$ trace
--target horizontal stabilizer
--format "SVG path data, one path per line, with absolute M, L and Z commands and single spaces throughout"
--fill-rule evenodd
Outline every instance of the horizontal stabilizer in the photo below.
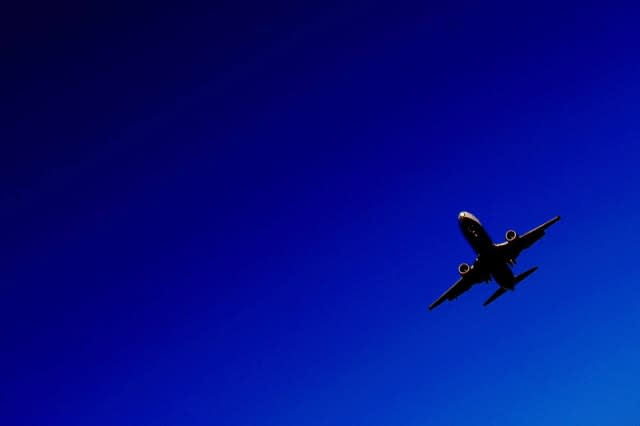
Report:
M 518 284 L 538 269 L 538 267 L 536 266 L 532 268 L 515 277 L 515 280 L 514 284 Z
M 491 303 L 506 292 L 506 288 L 501 287 L 493 293 L 483 304 L 484 307 Z M 526 271 L 519 275 L 514 278 L 514 286 L 522 281 L 538 269 L 537 266 Z
M 506 290 L 502 287 L 500 287 L 483 303 L 483 306 L 486 306 L 491 303 L 506 292 Z

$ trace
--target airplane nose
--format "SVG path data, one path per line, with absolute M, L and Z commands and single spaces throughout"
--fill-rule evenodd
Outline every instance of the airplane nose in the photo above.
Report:
M 461 211 L 458 216 L 458 220 L 460 223 L 465 222 L 473 222 L 479 224 L 480 224 L 479 220 L 471 213 L 467 211 Z

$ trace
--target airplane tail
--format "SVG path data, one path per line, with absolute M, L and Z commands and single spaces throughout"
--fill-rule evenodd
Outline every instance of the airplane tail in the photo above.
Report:
M 506 291 L 503 287 L 499 287 L 483 304 L 483 306 L 486 306 L 491 303 L 506 292 Z
M 503 295 L 507 291 L 503 287 L 499 287 L 483 304 L 484 307 L 491 303 L 499 297 Z M 538 269 L 538 267 L 536 266 L 518 275 L 514 279 L 514 287 Z
M 515 277 L 514 281 L 514 285 L 516 285 L 522 281 L 538 269 L 538 267 L 536 266 L 532 268 Z

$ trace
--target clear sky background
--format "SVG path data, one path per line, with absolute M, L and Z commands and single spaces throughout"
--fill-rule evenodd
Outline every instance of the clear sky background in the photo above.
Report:
M 640 78 L 638 10 L 579 2 L 509 6 L 467 1 L 436 7 L 425 2 L 218 3 L 205 7 L 193 4 L 64 2 L 46 5 L 24 5 L 3 15 L 3 99 L 1 175 L 0 318 L 2 325 L 0 423 L 4 425 L 637 425 L 640 420 L 640 320 L 638 187 Z M 458 278 L 457 265 L 474 259 L 455 222 L 461 209 L 475 213 L 496 241 L 510 228 L 523 232 L 558 214 L 563 217 L 538 244 L 520 256 L 517 273 L 537 264 L 541 269 L 487 309 L 481 304 L 496 288 L 482 285 L 429 313 L 425 308 Z

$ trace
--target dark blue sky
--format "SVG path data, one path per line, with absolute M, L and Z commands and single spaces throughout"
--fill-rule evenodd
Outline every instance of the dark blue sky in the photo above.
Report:
M 0 251 L 2 350 L 1 424 L 13 425 L 426 425 L 636 424 L 639 418 L 640 294 L 636 264 L 638 219 L 640 64 L 637 10 L 580 4 L 513 6 L 459 3 L 442 6 L 406 2 L 260 3 L 218 2 L 214 5 L 151 3 L 95 5 L 67 2 L 54 5 L 26 5 L 10 12 L 2 34 L 4 87 L 0 192 L 3 242 Z M 510 227 L 523 232 L 559 213 L 563 218 L 541 242 L 522 256 L 516 271 L 538 264 L 541 269 L 517 289 L 485 309 L 480 305 L 495 288 L 482 285 L 429 313 L 425 308 L 457 279 L 457 265 L 474 257 L 456 227 L 459 210 L 472 210 L 498 241 Z

